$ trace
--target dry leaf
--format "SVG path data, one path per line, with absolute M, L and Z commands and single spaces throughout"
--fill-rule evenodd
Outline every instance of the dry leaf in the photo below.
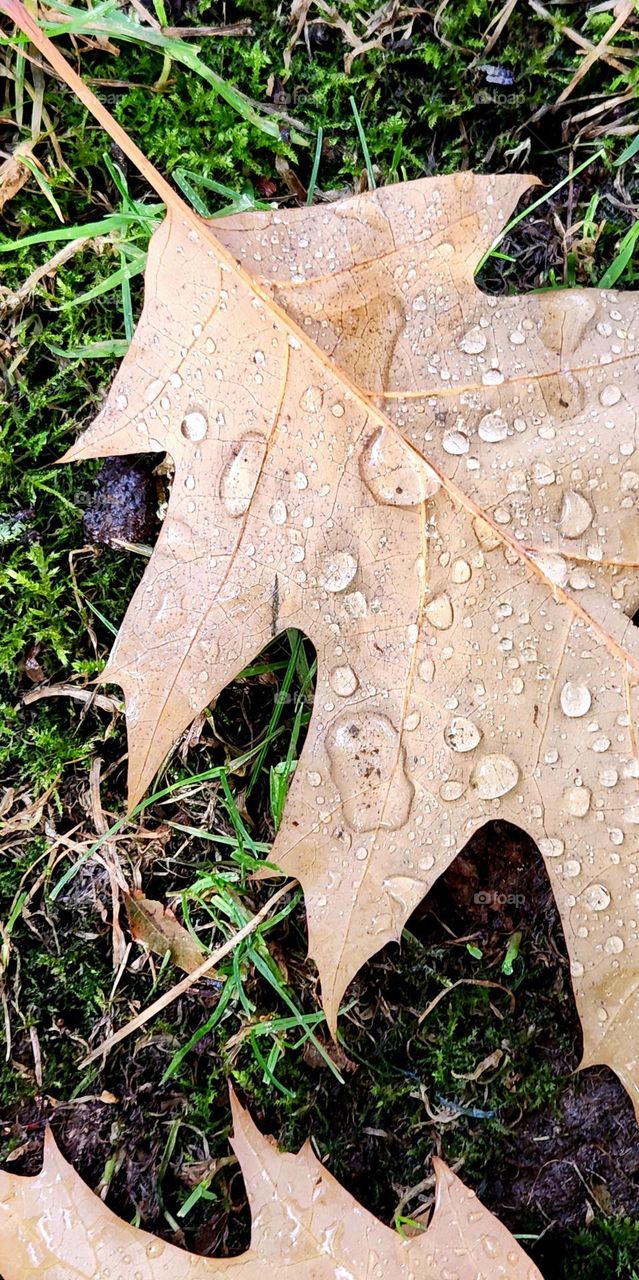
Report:
M 152 242 L 144 314 L 103 411 L 68 458 L 168 449 L 177 466 L 168 515 L 145 578 L 133 600 L 106 674 L 126 690 L 131 760 L 131 802 L 136 802 L 173 744 L 189 723 L 277 632 L 298 625 L 317 647 L 319 670 L 313 718 L 272 858 L 305 890 L 311 944 L 331 1025 L 347 982 L 376 949 L 400 934 L 406 918 L 477 827 L 496 815 L 529 830 L 544 855 L 570 948 L 574 986 L 585 1033 L 584 1063 L 607 1062 L 634 1094 L 637 1071 L 637 758 L 630 717 L 636 702 L 637 640 L 627 616 L 639 603 L 635 392 L 635 296 L 573 290 L 516 298 L 487 298 L 473 284 L 474 267 L 526 187 L 527 179 L 464 175 L 391 187 L 332 207 L 233 218 L 214 227 L 235 255 L 268 280 L 276 298 L 332 359 L 323 362 L 226 271 L 222 281 L 210 240 L 172 213 Z M 376 398 L 414 448 L 375 413 Z
M 104 408 L 66 459 L 168 450 L 177 467 L 167 517 L 142 583 L 133 599 L 104 678 L 121 683 L 127 698 L 131 803 L 137 801 L 181 732 L 268 641 L 286 627 L 300 627 L 317 646 L 318 674 L 314 712 L 271 859 L 305 888 L 311 952 L 319 967 L 324 1004 L 331 1027 L 347 983 L 374 951 L 400 934 L 407 917 L 477 828 L 496 816 L 528 830 L 541 849 L 564 926 L 584 1038 L 583 1065 L 606 1062 L 639 1100 L 637 689 L 639 645 L 630 617 L 638 604 L 637 295 L 604 290 L 559 290 L 521 297 L 487 297 L 474 285 L 473 270 L 531 181 L 523 177 L 458 175 L 396 185 L 328 207 L 259 213 L 206 224 L 184 205 L 21 12 L 20 22 L 166 200 L 170 213 L 151 244 L 143 315 Z
M 179 923 L 173 911 L 163 903 L 137 894 L 125 894 L 125 903 L 131 934 L 135 940 L 142 943 L 157 955 L 163 956 L 169 951 L 172 962 L 187 973 L 191 973 L 199 967 L 205 957 L 203 952 L 187 929 Z
M 85 1184 L 62 1157 L 51 1134 L 47 1133 L 43 1171 L 33 1179 L 0 1172 L 0 1271 L 5 1280 L 94 1280 L 107 1275 L 113 1280 L 202 1280 L 238 1275 L 244 1280 L 263 1280 L 269 1269 L 275 1276 L 288 1268 L 300 1280 L 437 1280 L 448 1274 L 460 1280 L 541 1280 L 540 1273 L 503 1225 L 489 1213 L 443 1162 L 435 1159 L 436 1197 L 431 1224 L 425 1233 L 408 1240 L 386 1227 L 361 1207 L 322 1166 L 308 1142 L 297 1155 L 283 1154 L 257 1130 L 246 1111 L 233 1099 L 234 1132 L 233 1145 L 244 1175 L 253 1219 L 251 1246 L 242 1256 L 228 1259 L 208 1259 L 189 1254 L 118 1219 Z

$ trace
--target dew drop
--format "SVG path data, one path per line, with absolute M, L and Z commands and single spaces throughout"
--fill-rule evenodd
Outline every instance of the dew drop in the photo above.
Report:
M 566 789 L 563 794 L 564 805 L 567 811 L 574 817 L 584 817 L 587 813 L 590 807 L 591 797 L 591 791 L 586 787 L 582 787 L 573 786 Z
M 619 388 L 613 384 L 609 384 L 604 387 L 600 393 L 599 398 L 601 404 L 606 407 L 611 407 L 618 403 L 621 398 L 621 392 Z
M 339 418 L 344 417 L 345 409 L 343 403 L 339 402 L 335 402 L 331 407 L 331 412 L 334 417 Z
M 248 510 L 260 472 L 265 442 L 262 436 L 255 434 L 248 434 L 240 442 L 239 450 L 227 465 L 222 474 L 219 485 L 219 495 L 228 514 L 233 517 L 240 517 Z
M 442 630 L 446 630 L 450 628 L 452 624 L 454 615 L 452 603 L 448 595 L 444 593 L 440 593 L 427 601 L 424 607 L 424 614 L 427 620 L 435 629 Z
M 624 941 L 619 935 L 612 935 L 605 940 L 604 947 L 605 951 L 610 954 L 619 954 L 623 951 L 625 946 Z
M 206 437 L 208 429 L 208 419 L 200 410 L 195 410 L 186 414 L 181 423 L 180 429 L 183 436 L 190 441 L 197 442 L 202 440 Z
M 508 432 L 507 423 L 499 411 L 485 415 L 478 424 L 478 434 L 481 439 L 488 443 L 494 443 L 502 441 L 506 438 Z
M 460 799 L 466 789 L 464 784 L 460 781 L 447 781 L 440 786 L 440 797 L 447 802 L 452 802 Z
M 387 505 L 409 508 L 420 504 L 433 496 L 441 488 L 439 479 L 435 473 L 403 444 L 397 434 L 383 426 L 365 446 L 360 459 L 360 471 L 364 482 L 377 501 Z
M 327 557 L 320 578 L 320 584 L 326 590 L 333 593 L 343 592 L 353 580 L 357 572 L 358 564 L 356 557 L 346 550 L 334 552 Z
M 450 749 L 456 752 L 463 753 L 474 750 L 481 740 L 481 731 L 473 721 L 463 716 L 455 716 L 444 729 L 444 738 Z
M 344 715 L 332 724 L 325 740 L 332 778 L 341 796 L 346 820 L 355 831 L 362 832 L 383 828 L 394 830 L 403 826 L 408 819 L 415 789 L 405 773 L 405 755 L 397 730 L 386 715 L 371 712 L 361 715 Z
M 487 339 L 485 334 L 478 325 L 463 335 L 459 342 L 459 346 L 461 350 L 468 354 L 479 354 L 484 351 L 487 344 Z
M 434 662 L 430 659 L 425 659 L 420 662 L 418 669 L 419 676 L 423 682 L 428 684 L 433 682 L 435 671 Z
M 555 837 L 547 837 L 539 840 L 538 844 L 539 850 L 544 857 L 558 857 L 562 855 L 565 847 L 564 841 Z
M 454 584 L 463 584 L 470 580 L 472 572 L 471 568 L 467 561 L 461 558 L 454 561 L 451 568 L 451 579 Z
M 561 587 L 566 584 L 568 577 L 568 566 L 563 556 L 554 553 L 536 552 L 530 551 L 529 555 L 531 560 L 536 564 L 542 573 L 552 583 Z
M 330 673 L 329 680 L 331 686 L 334 692 L 340 696 L 347 697 L 352 695 L 358 687 L 359 683 L 358 677 L 350 665 L 342 665 L 334 668 Z
M 462 455 L 469 451 L 470 445 L 469 437 L 463 432 L 459 431 L 449 431 L 444 434 L 442 441 L 442 446 L 445 452 L 451 455 Z
M 560 701 L 561 709 L 568 718 L 577 718 L 586 714 L 591 707 L 592 699 L 590 691 L 586 685 L 578 682 L 568 681 L 563 685 L 560 695 Z
M 573 490 L 567 490 L 563 497 L 558 527 L 560 533 L 567 538 L 578 538 L 587 530 L 593 519 L 593 512 L 589 502 L 580 494 Z
M 300 398 L 300 407 L 308 413 L 317 413 L 321 410 L 323 403 L 323 393 L 322 388 L 316 385 L 309 385 L 302 394 Z
M 470 783 L 481 799 L 493 799 L 498 798 L 510 792 L 516 785 L 519 779 L 519 769 L 516 763 L 506 755 L 496 753 L 483 756 L 475 765 L 471 774 Z
M 594 912 L 599 912 L 607 909 L 611 901 L 611 896 L 609 891 L 606 886 L 600 883 L 593 883 L 586 888 L 583 894 L 583 899 L 585 904 L 588 909 Z
M 277 499 L 270 508 L 269 515 L 272 522 L 276 525 L 282 525 L 286 522 L 287 516 L 287 508 L 285 502 L 281 499 Z

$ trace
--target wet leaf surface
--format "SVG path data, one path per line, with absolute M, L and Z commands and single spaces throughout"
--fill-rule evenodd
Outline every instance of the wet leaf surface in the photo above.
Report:
M 384 1226 L 362 1208 L 331 1176 L 306 1144 L 298 1155 L 282 1154 L 255 1126 L 246 1112 L 234 1101 L 234 1149 L 244 1174 L 253 1220 L 251 1247 L 243 1256 L 221 1260 L 199 1258 L 162 1241 L 116 1218 L 82 1181 L 62 1157 L 50 1134 L 47 1139 L 42 1173 L 31 1179 L 0 1173 L 0 1265 L 4 1280 L 96 1280 L 102 1276 L 120 1280 L 175 1280 L 234 1275 L 257 1280 L 265 1275 L 265 1268 L 287 1269 L 301 1280 L 366 1280 L 383 1276 L 391 1280 L 440 1280 L 447 1272 L 461 1280 L 542 1280 L 539 1272 L 513 1238 L 441 1160 L 435 1160 L 436 1201 L 429 1229 L 410 1240 Z

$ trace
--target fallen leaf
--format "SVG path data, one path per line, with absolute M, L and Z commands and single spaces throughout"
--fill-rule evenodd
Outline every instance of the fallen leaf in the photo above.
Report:
M 191 973 L 199 967 L 205 957 L 203 952 L 187 929 L 179 923 L 173 911 L 163 903 L 137 894 L 125 894 L 125 903 L 131 934 L 135 940 L 142 943 L 156 954 L 163 957 L 168 951 L 173 963 L 187 973 Z
M 251 1247 L 242 1256 L 225 1259 L 199 1258 L 121 1221 L 93 1194 L 62 1156 L 48 1130 L 42 1173 L 31 1179 L 0 1172 L 0 1270 L 5 1280 L 35 1280 L 46 1275 L 46 1280 L 92 1280 L 108 1275 L 115 1280 L 204 1280 L 209 1277 L 241 1276 L 243 1280 L 262 1280 L 268 1268 L 278 1275 L 288 1267 L 301 1280 L 366 1280 L 378 1276 L 388 1280 L 440 1280 L 447 1272 L 461 1280 L 542 1280 L 539 1272 L 504 1226 L 478 1200 L 441 1160 L 433 1159 L 436 1178 L 435 1207 L 427 1231 L 409 1240 L 383 1225 L 356 1202 L 325 1169 L 307 1143 L 297 1155 L 280 1153 L 272 1142 L 260 1133 L 246 1111 L 232 1098 L 234 1127 L 233 1147 L 243 1171 L 253 1220 Z
M 639 646 L 630 618 L 639 604 L 639 471 L 637 467 L 637 295 L 606 290 L 558 290 L 520 297 L 488 297 L 474 283 L 474 270 L 531 180 L 518 176 L 453 175 L 391 186 L 329 207 L 256 213 L 207 224 L 184 205 L 21 11 L 20 22 L 168 203 L 168 217 L 151 242 L 143 316 L 103 409 L 65 459 L 168 450 L 176 468 L 167 516 L 145 576 L 130 606 L 105 675 L 126 691 L 131 804 L 136 803 L 181 733 L 273 636 L 292 626 L 307 633 L 319 654 L 314 711 L 271 858 L 305 889 L 310 941 L 331 1028 L 347 984 L 367 958 L 391 939 L 476 829 L 497 816 L 528 831 L 540 847 L 564 927 L 584 1041 L 583 1065 L 607 1063 L 639 1102 L 638 872 L 639 758 L 635 731 Z

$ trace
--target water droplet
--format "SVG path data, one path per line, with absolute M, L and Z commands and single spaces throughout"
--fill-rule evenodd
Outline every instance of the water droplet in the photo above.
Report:
M 272 522 L 277 525 L 282 525 L 286 522 L 287 516 L 287 509 L 286 505 L 282 499 L 277 499 L 272 505 L 269 512 L 269 515 Z
M 181 423 L 180 429 L 183 436 L 190 441 L 197 442 L 202 440 L 206 437 L 208 429 L 208 419 L 200 410 L 195 410 L 186 414 Z
M 413 799 L 414 789 L 405 772 L 404 751 L 397 730 L 386 716 L 372 712 L 356 716 L 344 715 L 332 724 L 326 738 L 326 746 L 332 777 L 341 796 L 345 816 L 350 826 L 357 832 L 371 831 L 380 828 L 395 830 L 403 826 L 408 818 Z
M 166 1244 L 158 1239 L 150 1240 L 146 1247 L 146 1252 L 149 1258 L 156 1259 L 162 1256 L 166 1249 Z
M 593 511 L 587 500 L 580 494 L 573 490 L 567 490 L 563 497 L 558 527 L 560 533 L 567 538 L 579 538 L 587 529 L 593 520 Z
M 619 935 L 612 935 L 606 939 L 604 946 L 605 951 L 610 954 L 619 954 L 623 951 L 625 946 L 624 941 Z
M 472 572 L 471 568 L 467 561 L 461 558 L 454 561 L 451 568 L 451 580 L 456 584 L 463 584 L 470 580 Z
M 321 783 L 321 775 L 318 771 L 307 771 L 307 779 L 310 786 L 314 788 L 318 787 Z
M 609 891 L 606 886 L 600 883 L 591 883 L 585 890 L 582 896 L 585 904 L 588 909 L 595 912 L 599 912 L 607 909 L 611 901 L 611 896 Z
M 519 769 L 516 763 L 506 755 L 496 753 L 486 755 L 476 762 L 471 774 L 470 783 L 481 799 L 493 799 L 498 798 L 510 792 L 516 785 L 519 779 Z
M 473 721 L 463 716 L 455 716 L 444 729 L 444 739 L 452 751 L 463 753 L 474 750 L 481 740 L 481 731 Z
M 435 670 L 434 662 L 430 659 L 425 659 L 420 662 L 418 669 L 418 674 L 424 683 L 432 683 L 434 678 Z
M 452 624 L 454 615 L 451 600 L 447 594 L 441 593 L 428 600 L 424 607 L 424 614 L 428 622 L 435 628 L 441 630 L 445 630 L 450 628 Z
M 323 571 L 320 577 L 320 584 L 329 592 L 336 593 L 344 591 L 353 580 L 357 572 L 358 564 L 356 557 L 346 550 L 334 552 L 328 556 L 324 564 Z
M 485 333 L 478 325 L 463 335 L 459 342 L 459 346 L 461 350 L 468 354 L 479 354 L 484 351 L 487 344 L 487 339 Z
M 617 770 L 613 767 L 608 767 L 600 770 L 598 775 L 600 784 L 607 788 L 613 788 L 617 784 L 619 776 Z
M 119 393 L 116 397 L 116 407 L 120 410 L 125 410 L 128 406 L 128 399 L 127 395 L 123 393 Z
M 314 385 L 310 385 L 302 394 L 300 398 L 300 407 L 308 413 L 317 413 L 321 410 L 323 403 L 323 392 L 321 387 Z
M 469 437 L 463 432 L 459 431 L 449 431 L 444 434 L 442 441 L 442 446 L 445 452 L 451 455 L 462 455 L 469 451 L 470 445 Z
M 561 587 L 565 585 L 568 577 L 568 566 L 563 556 L 554 553 L 534 552 L 529 552 L 530 558 L 538 567 L 544 576 L 552 583 Z
M 341 418 L 345 414 L 345 409 L 344 405 L 340 402 L 335 402 L 331 407 L 331 412 L 333 416 L 337 418 Z
M 591 797 L 591 791 L 586 787 L 571 786 L 564 791 L 563 796 L 564 806 L 571 815 L 575 817 L 584 817 L 587 813 L 590 807 Z
M 539 851 L 546 857 L 557 857 L 561 856 L 565 849 L 564 840 L 554 837 L 540 839 L 538 843 Z
M 567 717 L 576 718 L 585 715 L 591 707 L 592 699 L 590 691 L 586 685 L 572 681 L 568 681 L 563 685 L 560 696 L 561 709 Z
M 599 398 L 601 404 L 606 407 L 611 407 L 618 403 L 621 398 L 621 391 L 615 384 L 609 384 L 604 387 L 600 393 Z
M 352 695 L 358 687 L 359 683 L 358 677 L 350 665 L 343 665 L 334 668 L 330 673 L 329 680 L 331 686 L 334 692 L 340 696 L 348 697 Z
M 409 449 L 393 431 L 383 426 L 365 446 L 360 459 L 360 470 L 363 480 L 377 501 L 389 505 L 407 508 L 421 504 L 436 493 L 441 486 L 437 475 Z
M 410 732 L 414 731 L 419 726 L 421 719 L 421 715 L 419 711 L 415 710 L 406 715 L 404 722 L 404 729 Z
M 440 788 L 440 797 L 445 801 L 450 802 L 460 799 L 466 789 L 464 784 L 460 781 L 447 781 L 442 784 Z
M 503 441 L 506 437 L 508 432 L 507 424 L 500 412 L 496 412 L 485 415 L 481 420 L 478 426 L 478 434 L 481 439 L 486 442 L 491 443 Z
M 260 472 L 265 442 L 262 436 L 255 434 L 248 434 L 240 442 L 239 450 L 227 465 L 222 474 L 219 485 L 219 495 L 228 514 L 233 517 L 240 517 L 248 510 Z

